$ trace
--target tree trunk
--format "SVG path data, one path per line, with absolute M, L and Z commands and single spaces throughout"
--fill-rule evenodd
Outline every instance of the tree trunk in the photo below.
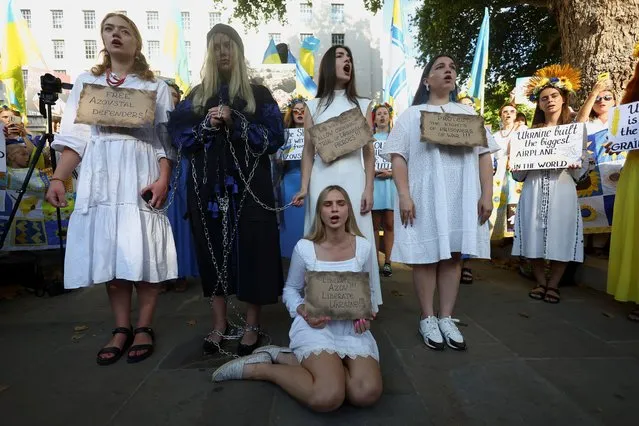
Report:
M 621 95 L 632 75 L 636 58 L 632 57 L 633 46 L 639 41 L 639 0 L 548 0 L 558 24 L 561 39 L 562 61 L 580 69 L 582 73 L 582 88 L 577 95 L 581 100 L 588 94 L 600 73 L 609 72 L 617 95 Z

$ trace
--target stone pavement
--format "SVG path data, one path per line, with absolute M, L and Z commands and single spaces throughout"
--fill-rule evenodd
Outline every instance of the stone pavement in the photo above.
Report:
M 24 426 L 256 425 L 637 425 L 639 401 L 639 325 L 625 320 L 628 307 L 614 302 L 605 295 L 586 288 L 565 288 L 561 304 L 554 306 L 527 298 L 530 282 L 518 276 L 516 272 L 486 263 L 474 263 L 476 283 L 462 287 L 457 312 L 470 349 L 466 352 L 434 352 L 423 345 L 417 333 L 418 312 L 408 269 L 396 265 L 393 279 L 383 279 L 384 305 L 372 329 L 380 347 L 385 392 L 377 405 L 366 410 L 346 406 L 331 414 L 320 415 L 308 411 L 272 384 L 255 382 L 210 383 L 210 371 L 223 360 L 201 355 L 200 342 L 208 326 L 207 306 L 195 284 L 185 294 L 167 293 L 161 297 L 155 328 L 158 334 L 157 351 L 149 360 L 135 366 L 122 361 L 111 367 L 98 367 L 94 361 L 97 350 L 105 343 L 112 325 L 106 295 L 101 286 L 51 298 L 24 297 L 0 303 L 0 424 L 4 426 Z M 281 305 L 267 308 L 263 323 L 275 343 L 287 344 L 288 316 Z M 74 327 L 89 328 L 74 333 Z

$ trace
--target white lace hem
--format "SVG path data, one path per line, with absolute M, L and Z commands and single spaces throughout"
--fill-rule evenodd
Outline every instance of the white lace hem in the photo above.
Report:
M 307 348 L 309 349 L 294 351 L 296 357 L 300 363 L 305 359 L 313 355 L 319 356 L 321 353 L 336 354 L 342 359 L 347 357 L 351 359 L 355 359 L 359 357 L 365 358 L 370 357 L 374 359 L 379 363 L 379 355 L 365 351 L 355 352 L 357 351 L 342 351 L 325 348 Z

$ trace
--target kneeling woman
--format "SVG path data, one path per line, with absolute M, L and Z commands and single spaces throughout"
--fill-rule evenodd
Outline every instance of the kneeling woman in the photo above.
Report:
M 294 320 L 289 333 L 291 349 L 269 346 L 257 349 L 254 354 L 228 362 L 212 374 L 215 382 L 237 379 L 265 380 L 275 383 L 301 402 L 314 410 L 326 412 L 338 409 L 345 400 L 356 406 L 368 406 L 373 404 L 381 397 L 382 385 L 377 344 L 369 329 L 371 323 L 365 319 L 353 321 L 343 320 L 331 321 L 328 317 L 312 318 L 306 312 L 303 297 L 306 271 L 360 272 L 369 270 L 371 245 L 362 235 L 357 225 L 348 193 L 339 186 L 329 186 L 320 193 L 315 210 L 315 217 L 310 235 L 299 241 L 294 249 L 283 297 L 287 307 Z

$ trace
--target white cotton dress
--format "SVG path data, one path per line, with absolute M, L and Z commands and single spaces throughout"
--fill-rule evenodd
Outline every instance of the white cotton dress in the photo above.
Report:
M 177 260 L 173 237 L 169 222 L 165 214 L 151 210 L 140 196 L 140 190 L 160 178 L 159 160 L 167 156 L 154 127 L 132 129 L 74 124 L 80 96 L 84 83 L 107 85 L 104 75 L 96 77 L 89 73 L 83 73 L 78 77 L 70 94 L 63 116 L 60 134 L 55 137 L 53 148 L 60 151 L 68 147 L 80 155 L 82 161 L 74 210 L 69 221 L 66 249 L 64 285 L 67 290 L 120 279 L 137 282 L 142 281 L 157 283 L 177 278 Z M 129 75 L 120 87 L 157 91 L 155 118 L 156 126 L 168 120 L 168 113 L 172 107 L 168 86 L 160 80 L 146 82 L 133 75 Z
M 363 159 L 362 148 L 343 156 L 329 164 L 322 161 L 321 157 L 317 153 L 315 156 L 309 185 L 307 201 L 305 207 L 304 236 L 309 234 L 315 215 L 316 204 L 321 191 L 329 185 L 338 185 L 344 188 L 348 194 L 351 201 L 359 229 L 368 241 L 374 241 L 374 232 L 371 213 L 360 214 L 360 207 L 362 195 L 365 189 L 366 181 Z M 314 124 L 319 124 L 342 113 L 355 107 L 347 98 L 344 90 L 336 90 L 334 100 L 326 110 L 323 104 L 319 106 L 320 99 L 316 98 L 306 102 Z M 377 254 L 375 250 L 370 250 L 370 256 L 369 269 L 373 294 L 373 309 L 376 313 L 382 301 Z M 363 98 L 358 98 L 358 106 L 365 116 L 370 100 Z
M 420 142 L 421 111 L 444 112 L 459 114 L 476 114 L 472 107 L 456 103 L 435 106 L 426 104 L 409 107 L 397 120 L 382 150 L 382 156 L 391 162 L 391 154 L 400 154 L 407 161 L 409 190 L 415 206 L 415 218 L 412 226 L 402 227 L 398 197 L 395 202 L 394 219 L 396 223 L 391 261 L 409 264 L 430 264 L 451 258 L 451 253 L 457 252 L 476 258 L 490 259 L 489 222 L 479 225 L 478 202 L 481 197 L 481 190 L 479 174 L 479 155 L 499 151 L 488 131 L 489 148 L 449 146 Z
M 515 219 L 515 235 L 513 243 L 512 255 L 525 257 L 531 259 L 544 259 L 565 262 L 583 262 L 583 223 L 575 183 L 590 171 L 590 161 L 584 160 L 581 169 L 520 171 L 512 173 L 514 179 L 524 182 Z
M 379 353 L 376 341 L 370 331 L 360 334 L 355 332 L 353 321 L 345 320 L 330 321 L 324 328 L 319 329 L 310 327 L 304 318 L 297 314 L 297 307 L 304 302 L 305 271 L 323 271 L 360 272 L 368 270 L 370 261 L 370 252 L 373 251 L 371 244 L 363 238 L 356 236 L 356 258 L 344 261 L 321 261 L 316 258 L 314 242 L 302 238 L 296 245 L 293 251 L 287 280 L 283 292 L 283 300 L 291 316 L 294 320 L 289 333 L 290 347 L 300 362 L 312 355 L 318 355 L 323 352 L 337 354 L 341 358 L 372 357 L 379 362 Z

